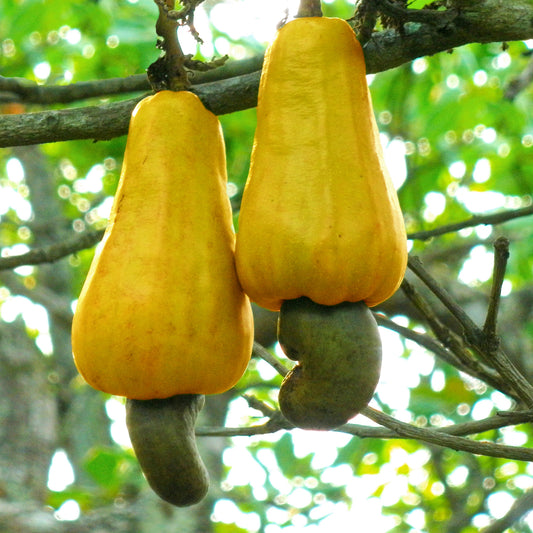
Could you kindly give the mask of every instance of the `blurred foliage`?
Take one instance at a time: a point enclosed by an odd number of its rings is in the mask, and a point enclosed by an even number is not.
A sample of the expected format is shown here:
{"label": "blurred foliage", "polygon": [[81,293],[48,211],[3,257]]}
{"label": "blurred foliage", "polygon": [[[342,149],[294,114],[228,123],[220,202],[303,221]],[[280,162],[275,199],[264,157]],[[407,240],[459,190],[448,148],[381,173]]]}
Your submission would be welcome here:
{"label": "blurred foliage", "polygon": [[[230,438],[223,455],[224,470],[220,485],[223,491],[213,510],[214,531],[218,533],[245,531],[353,531],[355,526],[372,532],[477,531],[508,510],[512,502],[533,486],[533,469],[528,463],[474,456],[403,440],[360,439],[339,432],[321,433],[295,431],[263,436]],[[406,178],[398,192],[410,232],[426,230],[504,208],[515,208],[530,204],[533,187],[533,149],[532,88],[526,88],[513,100],[504,99],[504,89],[530,62],[529,43],[475,44],[414,62],[370,77],[376,117],[387,148],[401,147],[391,161],[393,174],[406,164]],[[3,76],[25,78],[47,86],[143,73],[157,57],[154,28],[157,10],[152,0],[50,0],[0,0],[0,71]],[[383,375],[374,403],[386,412],[420,426],[435,427],[486,417],[513,406],[509,399],[482,383],[463,374],[413,343],[387,331]],[[436,277],[470,304],[470,294],[485,296],[489,293],[493,238],[503,234],[511,239],[511,255],[507,272],[509,299],[520,290],[532,290],[533,244],[530,219],[522,218],[494,228],[478,227],[412,244],[414,252],[426,258]],[[125,142],[125,137],[106,142],[73,141],[40,146],[46,162],[44,179],[54,182],[61,203],[60,222],[69,232],[103,227],[119,175]],[[148,490],[130,448],[113,440],[95,443],[84,435],[85,452],[71,458],[77,480],[63,491],[48,490],[47,503],[57,509],[67,500],[76,500],[84,513]],[[38,202],[17,170],[17,148],[0,152],[0,245],[5,249],[18,245],[37,246],[28,203]],[[229,426],[261,424],[264,415],[249,407],[239,394],[248,393],[274,408],[280,379],[263,361],[254,361],[234,392],[226,419]],[[231,196],[239,197],[245,182],[255,126],[255,109],[221,117],[226,143]],[[265,43],[250,37],[246,19],[241,21],[241,34],[222,30],[231,23],[214,18],[222,15],[218,1],[205,3],[214,25],[199,28],[208,49],[241,56],[262,52]],[[533,443],[532,427],[525,425],[476,436],[484,440],[531,447]],[[72,275],[72,301],[77,297],[94,251],[85,250],[67,259]],[[347,18],[353,14],[353,4],[337,0],[324,5],[325,14]],[[0,317],[6,322],[16,294],[0,288]],[[233,27],[244,2],[227,2],[227,8]],[[521,339],[531,348],[533,327],[522,322]],[[421,330],[419,323],[398,313],[400,323]],[[529,532],[532,519],[518,523],[511,531]],[[284,3],[279,1],[273,21],[284,19]],[[23,281],[39,270],[35,268],[16,274]],[[98,395],[98,410],[103,411],[106,398]],[[75,392],[82,386],[76,377],[70,385]],[[86,106],[109,99],[73,103]],[[38,111],[41,106],[31,105],[26,111]],[[524,320],[511,315],[507,323]]]}

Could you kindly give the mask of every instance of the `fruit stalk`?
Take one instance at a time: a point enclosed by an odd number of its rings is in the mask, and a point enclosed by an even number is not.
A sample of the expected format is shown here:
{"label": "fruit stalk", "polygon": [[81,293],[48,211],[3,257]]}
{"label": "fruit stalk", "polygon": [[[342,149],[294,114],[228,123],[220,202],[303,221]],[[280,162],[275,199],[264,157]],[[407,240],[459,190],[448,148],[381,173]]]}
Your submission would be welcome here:
{"label": "fruit stalk", "polygon": [[322,16],[321,4],[321,0],[300,0],[298,12],[296,16],[299,18],[304,17],[318,17]]}

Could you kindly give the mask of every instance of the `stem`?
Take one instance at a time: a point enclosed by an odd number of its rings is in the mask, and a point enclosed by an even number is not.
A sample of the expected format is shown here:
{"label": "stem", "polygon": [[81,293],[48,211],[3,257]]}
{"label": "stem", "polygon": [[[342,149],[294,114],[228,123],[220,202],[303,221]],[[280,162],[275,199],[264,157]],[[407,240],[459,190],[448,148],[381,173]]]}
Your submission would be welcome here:
{"label": "stem", "polygon": [[512,387],[493,369],[482,362],[469,356],[465,346],[461,343],[457,336],[450,331],[439,321],[435,321],[435,314],[428,315],[424,313],[427,303],[420,301],[421,297],[412,287],[408,287],[402,284],[403,291],[419,311],[424,314],[432,330],[440,342],[426,334],[422,334],[401,326],[390,320],[380,315],[375,315],[378,325],[397,332],[404,337],[413,341],[432,352],[445,362],[461,371],[487,383],[494,388],[518,400],[519,399]]}
{"label": "stem", "polygon": [[321,4],[320,0],[300,0],[298,12],[296,16],[299,18],[302,17],[321,17],[322,15]]}
{"label": "stem", "polygon": [[444,432],[425,428],[421,428],[402,422],[391,417],[382,412],[369,407],[367,407],[360,412],[368,418],[381,425],[390,429],[402,437],[414,439],[439,446],[446,447],[459,451],[466,451],[473,454],[512,459],[522,461],[533,461],[533,449],[517,446],[512,446],[497,444],[485,441],[478,441],[446,434]]}
{"label": "stem", "polygon": [[35,248],[21,255],[0,257],[0,271],[5,270],[12,269],[22,265],[34,265],[54,262],[66,256],[91,247],[101,240],[104,230],[91,230],[62,241],[40,248]]}
{"label": "stem", "polygon": [[361,0],[357,5],[353,20],[354,22],[354,30],[357,38],[362,47],[371,39],[378,17],[377,7],[374,0]]}
{"label": "stem", "polygon": [[504,237],[500,237],[494,242],[495,258],[494,256],[493,277],[489,305],[483,329],[483,333],[488,338],[496,337],[496,328],[497,316],[499,308],[502,286],[504,279],[507,263],[509,256],[509,240]]}
{"label": "stem", "polygon": [[408,258],[408,265],[411,271],[418,276],[431,291],[460,323],[465,331],[465,337],[470,344],[474,344],[479,343],[482,333],[476,325],[464,311],[451,297],[446,290],[439,285],[429,274],[424,268],[420,259],[414,255]]}
{"label": "stem", "polygon": [[155,90],[160,90],[166,88],[173,90],[183,90],[190,87],[190,81],[185,66],[186,58],[182,50],[177,37],[178,21],[168,16],[169,11],[174,9],[175,0],[155,0],[159,10],[159,15],[156,24],[156,32],[162,39],[160,46],[164,51],[164,56],[151,65],[148,72]]}
{"label": "stem", "polygon": [[253,355],[259,357],[265,361],[273,367],[280,375],[284,377],[289,371],[285,366],[272,355],[268,350],[258,343],[254,341],[253,346]]}
{"label": "stem", "polygon": [[523,516],[530,511],[533,505],[533,490],[528,490],[519,498],[514,503],[506,515],[492,523],[487,528],[483,529],[483,533],[502,533],[512,526]]}
{"label": "stem", "polygon": [[449,233],[453,233],[465,228],[481,225],[492,225],[501,224],[515,218],[532,215],[533,213],[533,204],[522,208],[510,210],[506,210],[496,213],[488,215],[475,215],[468,219],[461,222],[440,226],[431,230],[415,232],[408,234],[408,239],[425,241],[426,240]]}
{"label": "stem", "polygon": [[514,365],[500,346],[497,338],[487,338],[482,331],[469,317],[451,297],[431,276],[424,268],[421,261],[416,257],[409,257],[408,265],[411,271],[416,274],[459,322],[464,327],[465,341],[482,357],[485,362],[495,368],[499,373],[513,388],[522,401],[526,404],[529,409],[533,408],[533,387]]}

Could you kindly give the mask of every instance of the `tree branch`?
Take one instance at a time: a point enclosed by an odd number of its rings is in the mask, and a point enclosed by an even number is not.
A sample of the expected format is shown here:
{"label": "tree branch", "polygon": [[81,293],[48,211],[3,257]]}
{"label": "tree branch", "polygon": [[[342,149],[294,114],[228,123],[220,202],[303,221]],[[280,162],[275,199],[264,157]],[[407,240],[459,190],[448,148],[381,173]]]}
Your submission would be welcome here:
{"label": "tree branch", "polygon": [[[408,439],[413,439],[438,446],[485,456],[499,457],[523,461],[533,461],[533,449],[515,446],[502,445],[486,441],[477,441],[465,438],[463,435],[479,433],[521,423],[530,423],[533,418],[533,413],[529,411],[510,413],[506,415],[499,415],[480,421],[473,421],[437,429],[423,428],[399,421],[380,411],[367,407],[360,413],[383,427],[378,427],[355,424],[346,424],[334,430],[362,438],[374,438],[389,439],[393,438]],[[260,435],[274,433],[281,430],[289,430],[295,428],[283,416],[279,411],[274,411],[266,423],[245,427],[228,427],[220,428],[198,427],[195,431],[196,436],[220,436],[227,437]]]}
{"label": "tree branch", "polygon": [[518,370],[504,352],[499,344],[491,341],[495,339],[487,339],[480,328],[476,325],[464,311],[424,268],[420,260],[416,257],[409,257],[408,266],[425,284],[458,321],[464,328],[466,341],[484,360],[488,364],[494,367],[500,374],[513,388],[518,396],[529,408],[533,408],[533,387]]}
{"label": "tree branch", "polygon": [[[498,0],[479,0],[475,2],[453,2],[459,10],[457,16],[443,28],[432,24],[406,23],[401,33],[391,30],[375,33],[367,43],[364,50],[368,74],[380,72],[400,65],[422,56],[431,55],[473,42],[481,43],[522,40],[533,38],[533,5],[527,0],[517,0],[505,3]],[[79,139],[105,140],[126,134],[131,112],[139,98],[123,102],[68,110],[50,111],[24,115],[0,116],[0,147],[23,145]],[[256,106],[260,71],[202,85],[198,85],[195,90],[206,106],[216,114],[230,113]]]}
{"label": "tree branch", "polygon": [[366,407],[361,413],[375,422],[392,430],[400,436],[414,439],[438,446],[450,448],[459,451],[464,451],[479,455],[484,455],[494,457],[499,457],[523,461],[533,461],[533,449],[516,446],[501,445],[485,441],[476,441],[462,437],[446,434],[442,432],[431,429],[417,427],[400,421],[370,407]]}
{"label": "tree branch", "polygon": [[494,259],[493,276],[489,306],[483,328],[483,335],[487,338],[495,342],[497,317],[499,309],[501,294],[507,263],[509,256],[509,240],[504,237],[500,237],[494,243],[495,254]]}
{"label": "tree branch", "polygon": [[[113,78],[73,83],[66,85],[40,85],[30,80],[22,78],[11,78],[0,76],[0,103],[13,102],[21,102],[25,104],[37,104],[41,105],[66,104],[92,98],[98,98],[130,93],[145,93],[152,90],[146,74],[138,74],[123,78]],[[189,75],[192,85],[199,85],[227,79],[261,70],[264,55],[260,54],[253,57],[235,61],[229,61],[222,66],[215,69],[204,72],[191,71]]]}
{"label": "tree branch", "polygon": [[530,424],[533,420],[533,411],[529,410],[521,411],[509,411],[499,412],[494,416],[481,420],[470,421],[443,427],[436,430],[452,435],[459,436],[464,436],[482,433],[505,427],[523,424]]}
{"label": "tree branch", "polygon": [[533,508],[533,490],[528,490],[519,498],[515,501],[508,513],[501,518],[495,521],[486,528],[482,530],[482,533],[503,533]]}
{"label": "tree branch", "polygon": [[[28,145],[77,139],[109,140],[127,133],[130,117],[134,107],[145,95],[128,100],[96,106],[13,115],[0,115],[0,147]],[[220,115],[256,106],[258,84],[260,72],[253,73],[193,87],[191,91],[198,95],[209,110]]]}
{"label": "tree branch", "polygon": [[375,4],[378,10],[383,14],[401,24],[408,22],[417,22],[431,25],[440,28],[444,28],[454,21],[459,16],[459,10],[453,7],[440,11],[432,9],[409,9],[389,0],[375,0]]}
{"label": "tree branch", "polygon": [[[459,451],[465,451],[475,454],[526,461],[533,461],[533,449],[497,444],[485,441],[476,441],[465,438],[461,435],[474,434],[521,423],[530,423],[533,419],[533,410],[528,410],[504,413],[479,421],[472,421],[437,429],[421,428],[401,422],[386,414],[369,407],[362,409],[361,414],[389,430],[353,424],[346,424],[335,430],[363,438],[405,438],[417,440],[443,447],[447,447]],[[269,417],[266,423],[254,426],[235,428],[196,428],[196,436],[247,436],[271,433],[284,429],[288,430],[295,427],[285,419],[280,411],[274,411],[267,406],[254,404],[262,413]],[[284,366],[275,364],[274,368],[284,377],[287,371]],[[269,352],[256,343],[254,350],[258,347],[263,348],[256,353],[261,357]],[[273,358],[269,355],[264,359],[270,362]],[[249,396],[246,396],[248,403],[253,404]]]}
{"label": "tree branch", "polygon": [[272,355],[271,355],[269,351],[257,342],[254,342],[253,347],[252,355],[259,357],[264,360],[272,366],[281,376],[285,376],[289,371],[285,366]]}
{"label": "tree branch", "polygon": [[97,230],[85,232],[70,239],[41,248],[36,248],[31,250],[26,253],[14,256],[0,257],[0,271],[11,269],[24,265],[33,265],[54,262],[73,253],[92,247],[101,240],[104,230]]}
{"label": "tree branch", "polygon": [[115,78],[73,83],[66,85],[40,85],[30,80],[23,78],[12,78],[0,76],[0,103],[15,102],[21,102],[25,104],[39,104],[43,105],[64,104],[91,98],[103,97],[134,92],[145,92],[151,90],[146,74],[141,74],[120,78]]}
{"label": "tree branch", "polygon": [[[465,352],[465,348],[450,333],[442,324],[438,320],[433,314],[431,328],[442,340],[438,341],[432,337],[401,326],[391,320],[379,315],[374,314],[378,325],[397,332],[404,337],[413,341],[432,352],[445,362],[453,366],[460,371],[484,382],[496,389],[518,400],[515,393],[496,371],[479,361],[468,356]],[[420,297],[412,287],[407,291],[410,291],[409,298],[420,311],[420,306],[415,303]],[[452,348],[447,348],[440,342],[447,342]],[[407,285],[403,285],[404,290]]]}
{"label": "tree branch", "polygon": [[440,226],[431,230],[415,232],[408,234],[408,239],[413,240],[428,240],[434,237],[443,235],[449,233],[453,233],[463,229],[480,225],[496,225],[521,217],[533,215],[533,204],[522,208],[502,211],[486,215],[475,215],[461,222]]}
{"label": "tree branch", "polygon": [[491,386],[518,401],[521,400],[511,384],[501,377],[499,373],[478,359],[474,357],[461,337],[445,325],[433,310],[431,306],[406,278],[402,283],[401,288],[407,298],[422,315],[437,338],[447,350],[457,358],[459,364],[454,366],[468,374],[480,379]]}
{"label": "tree branch", "polygon": [[[502,412],[482,420],[465,422],[439,428],[431,428],[431,431],[461,437],[478,434],[506,427],[522,424],[530,424],[533,420],[533,411],[526,411]],[[281,415],[280,411],[275,410],[268,414],[270,418],[266,423],[244,427],[225,427],[221,428],[207,427],[198,427],[195,432],[197,436],[223,436],[227,437],[238,436],[249,436],[272,433],[281,430],[289,430],[295,428]],[[407,437],[399,435],[395,430],[380,426],[371,426],[351,423],[347,423],[333,431],[351,434],[360,438],[402,439]],[[250,396],[246,396],[246,400],[250,403]]]}
{"label": "tree branch", "polygon": [[[512,2],[502,2],[498,0],[454,0],[451,4],[459,13],[443,27],[433,24],[409,23],[405,24],[402,34],[391,29],[374,35],[365,47],[365,56],[368,74],[393,68],[419,57],[432,55],[471,43],[484,43],[522,40],[531,38],[533,34],[533,27],[531,23],[533,12],[533,4],[528,0],[516,0]],[[415,12],[420,10],[409,10]]]}

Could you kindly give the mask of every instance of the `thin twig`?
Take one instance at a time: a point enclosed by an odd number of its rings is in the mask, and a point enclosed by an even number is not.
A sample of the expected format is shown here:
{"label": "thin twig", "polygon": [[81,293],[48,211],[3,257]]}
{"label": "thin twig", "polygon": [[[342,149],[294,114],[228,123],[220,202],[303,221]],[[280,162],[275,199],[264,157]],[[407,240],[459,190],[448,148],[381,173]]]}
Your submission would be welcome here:
{"label": "thin twig", "polygon": [[464,422],[436,429],[437,430],[451,435],[460,436],[464,436],[477,434],[505,427],[518,425],[533,422],[533,411],[528,410],[517,411],[499,412],[494,416],[489,417],[485,419]]}
{"label": "thin twig", "polygon": [[247,436],[262,435],[274,433],[280,430],[289,430],[295,428],[281,414],[279,411],[275,411],[279,416],[270,418],[264,424],[242,427],[197,427],[195,430],[195,436],[209,436],[226,437]]}
{"label": "thin twig", "polygon": [[[435,334],[442,339],[440,342],[430,336],[399,325],[389,319],[378,314],[374,314],[378,325],[397,332],[404,337],[415,342],[432,352],[444,361],[461,371],[483,381],[498,390],[514,398],[515,393],[494,369],[471,357],[456,335],[451,332],[431,313],[426,317],[430,323],[430,327]],[[409,284],[412,290],[406,291],[408,282],[404,281],[402,287],[405,293],[413,303],[417,302],[420,306],[421,295]],[[442,341],[446,342],[449,347],[443,346]]]}
{"label": "thin twig", "polygon": [[451,8],[443,11],[439,11],[428,9],[410,9],[402,7],[400,4],[392,2],[388,0],[375,0],[376,7],[384,14],[396,20],[401,23],[410,22],[417,22],[431,25],[440,28],[447,26],[460,15],[458,10]]}
{"label": "thin twig", "polygon": [[23,254],[12,256],[0,257],[0,271],[3,270],[13,269],[25,265],[34,265],[54,262],[73,253],[92,247],[101,240],[104,230],[96,230],[86,232],[64,241],[40,248],[33,249]]}
{"label": "thin twig", "polygon": [[[23,78],[11,78],[0,76],[0,103],[7,102],[16,102],[45,105],[70,103],[92,98],[98,98],[129,93],[145,93],[152,90],[146,74],[137,74],[127,77],[106,79],[72,83],[67,85],[40,85],[31,80]],[[255,56],[241,60],[229,61],[222,66],[202,72],[195,71],[189,75],[192,85],[214,82],[259,71],[263,62],[263,53]],[[189,68],[193,68],[188,59],[185,64]],[[197,63],[193,65],[197,68]]]}
{"label": "thin twig", "polygon": [[511,79],[505,88],[504,93],[504,98],[507,100],[512,101],[525,89],[532,83],[533,79],[533,58],[530,58],[524,69],[522,71],[518,76]]}
{"label": "thin twig", "polygon": [[[421,428],[401,422],[381,412],[367,407],[361,414],[375,421],[381,426],[372,426],[349,423],[335,429],[336,432],[349,434],[361,438],[400,439],[412,439],[419,440],[440,446],[482,455],[529,461],[533,461],[533,450],[527,448],[501,445],[485,441],[474,441],[463,437],[467,435],[472,435],[523,423],[530,423],[533,419],[533,413],[529,411],[504,413],[479,421],[470,421],[436,429],[431,428]],[[291,430],[295,427],[287,421],[280,412],[276,410],[272,414],[268,421],[262,424],[243,427],[226,427],[222,428],[202,427],[196,428],[196,436],[221,436],[225,437],[261,435],[274,433],[280,430]]]}
{"label": "thin twig", "polygon": [[272,417],[276,411],[276,410],[271,407],[254,396],[246,394],[244,394],[243,397],[251,408],[258,410],[265,416]]}
{"label": "thin twig", "polygon": [[500,374],[514,389],[519,397],[529,408],[533,408],[533,387],[519,371],[505,353],[499,344],[488,343],[482,331],[452,298],[445,289],[440,286],[424,268],[419,258],[411,256],[408,261],[409,268],[418,276],[460,323],[465,331],[465,339],[487,363],[495,368]]}
{"label": "thin twig", "polygon": [[473,454],[505,458],[513,460],[528,461],[533,461],[533,449],[521,447],[504,445],[497,444],[485,441],[476,441],[462,437],[447,434],[430,429],[417,427],[400,421],[370,407],[366,407],[361,413],[375,422],[392,430],[400,436],[416,439],[430,444],[453,449],[457,451],[465,451]]}
{"label": "thin twig", "polygon": [[441,321],[433,310],[431,306],[406,278],[402,283],[401,288],[405,295],[422,315],[433,332],[442,345],[455,355],[463,366],[469,369],[468,374],[477,377],[496,389],[510,396],[519,401],[520,399],[509,383],[508,383],[496,372],[491,367],[476,359],[466,345],[463,339],[444,324]]}
{"label": "thin twig", "polygon": [[[463,437],[477,434],[526,423],[533,421],[533,413],[530,411],[515,411],[517,412],[501,413],[482,420],[469,421],[438,428],[428,428],[434,431],[450,435]],[[348,433],[361,437],[367,437],[388,439],[393,438],[406,438],[400,436],[392,429],[348,423],[335,430]]]}
{"label": "thin twig", "polygon": [[533,508],[533,490],[530,489],[524,493],[521,497],[516,500],[507,514],[495,521],[486,528],[482,529],[482,533],[503,533],[520,519]]}
{"label": "thin twig", "polygon": [[[521,423],[530,423],[533,419],[533,411],[501,413],[494,417],[490,417],[481,421],[471,421],[437,429],[419,428],[399,421],[379,411],[367,407],[360,413],[390,430],[385,432],[382,428],[347,424],[335,430],[348,433],[361,438],[411,438],[439,446],[481,455],[527,461],[533,461],[533,450],[524,448],[470,440],[461,436],[470,434],[479,433]],[[279,411],[272,411],[269,406],[265,407],[261,402],[260,410],[270,418],[265,424],[243,428],[198,428],[197,435],[238,436],[247,436],[271,433],[284,429],[294,428],[283,416]],[[256,343],[253,350],[276,368],[281,375],[285,375],[286,369],[260,345]]]}
{"label": "thin twig", "polygon": [[260,358],[264,360],[274,368],[281,376],[285,376],[289,371],[289,370],[265,348],[260,344],[254,341],[253,346],[252,355]]}
{"label": "thin twig", "polygon": [[[455,436],[466,436],[478,434],[520,424],[530,424],[533,420],[533,412],[529,410],[525,411],[521,411],[501,412],[485,419],[463,422],[439,428],[430,428],[431,430]],[[405,438],[399,436],[396,432],[391,429],[347,423],[336,430],[362,437],[384,438]]]}
{"label": "thin twig", "polygon": [[509,240],[504,237],[500,237],[493,244],[495,252],[493,268],[492,284],[489,304],[485,321],[483,328],[483,333],[486,338],[494,338],[496,335],[496,324],[500,301],[502,287],[505,275],[507,264],[509,257]]}
{"label": "thin twig", "polygon": [[376,313],[374,316],[378,325],[399,333],[405,338],[413,341],[435,354],[445,362],[467,373],[472,372],[472,369],[460,358],[454,353],[445,348],[441,343],[429,335],[417,332],[411,329],[400,325],[384,316]]}
{"label": "thin twig", "polygon": [[431,230],[414,232],[407,235],[408,239],[425,241],[435,237],[450,233],[453,233],[466,228],[482,225],[497,225],[516,218],[533,215],[533,204],[525,207],[517,209],[503,211],[487,215],[475,215],[470,218],[460,222],[446,225],[440,226]]}
{"label": "thin twig", "polygon": [[420,259],[415,256],[408,257],[408,266],[412,272],[414,272],[459,322],[464,329],[467,340],[473,345],[481,339],[475,338],[481,336],[481,331],[467,314],[452,298],[448,293],[424,268]]}

